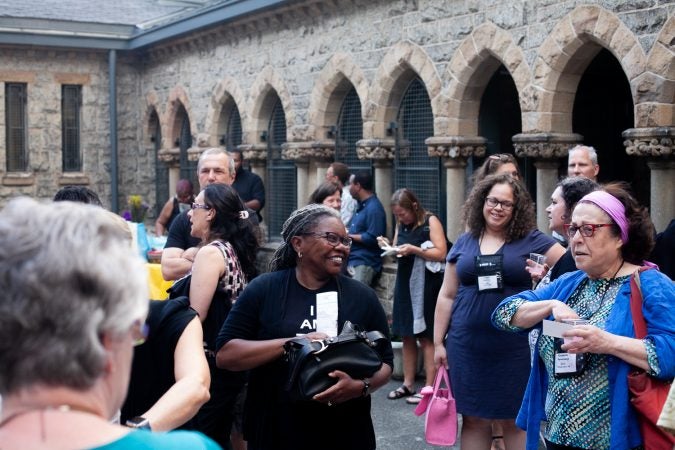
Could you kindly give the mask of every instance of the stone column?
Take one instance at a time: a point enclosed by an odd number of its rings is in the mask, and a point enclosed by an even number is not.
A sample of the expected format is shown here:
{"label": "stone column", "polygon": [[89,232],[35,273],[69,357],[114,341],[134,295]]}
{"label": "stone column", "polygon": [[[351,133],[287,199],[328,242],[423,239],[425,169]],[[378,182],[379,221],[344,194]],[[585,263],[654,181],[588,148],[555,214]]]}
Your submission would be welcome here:
{"label": "stone column", "polygon": [[375,181],[375,192],[384,207],[387,223],[386,235],[390,237],[393,236],[393,231],[392,214],[389,200],[393,193],[392,165],[394,160],[395,144],[394,139],[364,139],[356,142],[358,159],[368,159],[372,160],[375,171],[374,175]]}
{"label": "stone column", "polygon": [[558,181],[559,158],[567,157],[569,149],[583,140],[583,136],[577,134],[535,133],[533,134],[516,134],[513,138],[515,153],[518,157],[528,157],[535,158],[535,166],[537,170],[536,181],[536,205],[537,227],[541,232],[549,232],[546,208],[550,202],[550,196]]}
{"label": "stone column", "polygon": [[[173,148],[167,148],[159,150],[157,156],[159,160],[166,163],[168,167],[169,187],[169,196],[172,196],[175,190],[180,174],[180,150],[178,146]],[[199,187],[194,186],[198,191]]]}
{"label": "stone column", "polygon": [[323,161],[324,163],[333,159],[335,150],[335,145],[334,141],[315,141],[311,142],[295,142],[282,144],[282,158],[295,161],[297,169],[297,203],[298,207],[306,205],[308,201],[308,197],[318,185],[316,173],[316,161]]}
{"label": "stone column", "polygon": [[534,162],[536,170],[536,183],[537,189],[536,193],[537,217],[537,228],[543,232],[550,233],[549,226],[548,216],[546,212],[546,208],[550,203],[550,197],[554,190],[557,183],[558,175],[558,161],[554,160],[539,159]]}
{"label": "stone column", "polygon": [[650,214],[657,231],[663,231],[669,223],[675,216],[675,149],[673,144],[675,139],[675,127],[659,127],[657,128],[646,128],[628,129],[622,133],[627,154],[634,156],[641,156],[649,158],[647,165],[650,169]]}
{"label": "stone column", "polygon": [[244,144],[237,146],[237,149],[242,152],[242,157],[249,162],[252,172],[258,175],[263,180],[263,185],[267,188],[267,173],[266,169],[267,155],[267,144]]}
{"label": "stone column", "polygon": [[461,223],[461,210],[466,197],[465,178],[467,159],[471,156],[484,156],[486,149],[486,139],[478,136],[467,137],[461,136],[429,137],[425,142],[428,147],[428,153],[430,157],[441,157],[446,171],[446,220],[447,228],[446,233],[449,240],[454,243],[464,230]]}

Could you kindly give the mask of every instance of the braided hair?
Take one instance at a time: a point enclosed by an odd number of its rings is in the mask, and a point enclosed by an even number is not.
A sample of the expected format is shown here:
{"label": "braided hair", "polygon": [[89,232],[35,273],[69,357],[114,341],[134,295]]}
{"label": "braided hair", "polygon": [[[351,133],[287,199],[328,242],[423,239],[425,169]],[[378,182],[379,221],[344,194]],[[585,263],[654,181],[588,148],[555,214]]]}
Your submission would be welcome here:
{"label": "braided hair", "polygon": [[291,243],[291,239],[296,236],[313,231],[320,222],[323,217],[330,217],[340,219],[339,213],[335,210],[327,207],[321,204],[310,204],[302,208],[295,210],[283,224],[281,234],[283,242],[276,250],[269,264],[269,269],[271,272],[291,268],[297,265],[297,255]]}

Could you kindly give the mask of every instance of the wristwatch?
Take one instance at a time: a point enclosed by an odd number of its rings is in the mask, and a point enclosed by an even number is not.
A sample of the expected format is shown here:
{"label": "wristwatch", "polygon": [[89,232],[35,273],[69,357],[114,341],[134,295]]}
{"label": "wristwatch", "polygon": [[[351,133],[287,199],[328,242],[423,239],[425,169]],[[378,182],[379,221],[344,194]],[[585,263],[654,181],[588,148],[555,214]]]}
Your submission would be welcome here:
{"label": "wristwatch", "polygon": [[370,380],[366,378],[360,381],[362,381],[364,385],[362,392],[362,396],[364,397],[369,395],[370,393]]}
{"label": "wristwatch", "polygon": [[127,420],[125,426],[136,429],[143,429],[148,430],[152,432],[149,420],[141,416],[137,416]]}

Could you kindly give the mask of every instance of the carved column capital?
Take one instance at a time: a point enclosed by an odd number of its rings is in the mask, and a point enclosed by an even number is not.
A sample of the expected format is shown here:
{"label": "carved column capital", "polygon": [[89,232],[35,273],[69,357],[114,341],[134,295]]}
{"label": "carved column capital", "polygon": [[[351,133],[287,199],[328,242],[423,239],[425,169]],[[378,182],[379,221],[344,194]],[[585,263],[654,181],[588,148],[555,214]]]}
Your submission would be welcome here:
{"label": "carved column capital", "polygon": [[173,148],[167,148],[159,150],[157,155],[159,160],[166,163],[169,167],[175,166],[180,164],[180,150],[177,146]]}
{"label": "carved column capital", "polygon": [[358,159],[383,160],[393,160],[395,157],[395,139],[363,139],[356,142]]}
{"label": "carved column capital", "polygon": [[622,134],[625,140],[624,144],[627,154],[633,156],[639,156],[657,158],[672,158],[675,154],[674,150],[675,134],[675,127],[656,127],[654,128],[635,128],[625,130]]}
{"label": "carved column capital", "polygon": [[205,149],[201,147],[198,146],[194,146],[187,149],[187,157],[189,161],[198,161],[201,154]]}
{"label": "carved column capital", "polygon": [[237,150],[241,151],[244,159],[252,163],[258,163],[265,162],[267,158],[267,144],[243,144],[238,146],[237,145]]}
{"label": "carved column capital", "polygon": [[521,157],[528,157],[544,159],[559,158],[567,157],[569,149],[582,142],[584,136],[574,133],[565,134],[559,133],[534,133],[530,134],[522,133],[512,137],[516,156]]}
{"label": "carved column capital", "polygon": [[299,142],[289,142],[282,144],[282,155],[283,159],[293,160],[297,162],[304,162],[312,160],[329,161],[333,159],[335,154],[335,140],[321,140],[323,141]]}
{"label": "carved column capital", "polygon": [[454,159],[465,159],[472,156],[481,157],[485,155],[487,139],[479,136],[443,136],[441,137],[430,137],[425,140],[428,150],[429,157],[438,157]]}

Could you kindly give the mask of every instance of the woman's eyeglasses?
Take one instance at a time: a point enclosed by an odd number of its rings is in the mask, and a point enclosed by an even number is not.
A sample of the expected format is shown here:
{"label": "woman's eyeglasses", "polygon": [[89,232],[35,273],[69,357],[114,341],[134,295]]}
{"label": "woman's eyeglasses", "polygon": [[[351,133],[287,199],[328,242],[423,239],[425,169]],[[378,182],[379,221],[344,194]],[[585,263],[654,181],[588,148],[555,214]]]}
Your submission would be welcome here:
{"label": "woman's eyeglasses", "polygon": [[497,206],[497,205],[501,205],[501,206],[504,211],[509,211],[513,209],[514,203],[509,201],[501,201],[494,197],[487,197],[485,201],[485,202],[489,207],[493,208]]}
{"label": "woman's eyeglasses", "polygon": [[580,226],[576,226],[571,224],[565,224],[563,226],[568,238],[572,239],[578,231],[580,232],[583,237],[592,237],[594,234],[597,228],[607,227],[611,227],[613,224],[584,224]]}
{"label": "woman's eyeglasses", "polygon": [[346,236],[344,237],[332,232],[319,233],[311,232],[303,233],[303,235],[310,235],[321,238],[327,241],[331,246],[336,247],[341,244],[349,248],[351,247],[353,241],[351,237]]}
{"label": "woman's eyeglasses", "polygon": [[197,209],[201,209],[208,210],[212,208],[209,205],[196,203],[192,203],[191,208],[193,210]]}

